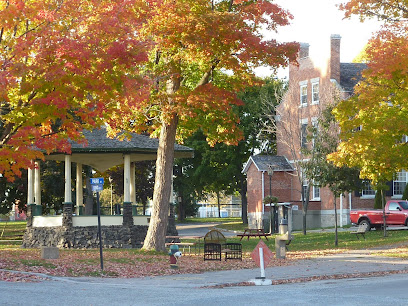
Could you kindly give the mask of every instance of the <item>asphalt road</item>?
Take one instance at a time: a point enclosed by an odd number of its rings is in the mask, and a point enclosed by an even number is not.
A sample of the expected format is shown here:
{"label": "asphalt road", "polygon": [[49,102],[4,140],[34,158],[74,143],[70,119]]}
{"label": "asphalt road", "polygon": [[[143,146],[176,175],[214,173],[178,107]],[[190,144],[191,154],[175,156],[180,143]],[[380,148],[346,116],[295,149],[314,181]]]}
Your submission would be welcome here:
{"label": "asphalt road", "polygon": [[407,305],[407,295],[404,289],[408,281],[408,275],[402,274],[383,277],[331,280],[269,286],[257,286],[229,287],[221,289],[208,289],[186,286],[179,286],[175,277],[169,278],[169,283],[158,286],[152,283],[145,284],[137,280],[98,280],[76,279],[55,280],[38,283],[14,283],[0,282],[0,305],[68,305],[72,306],[77,305],[315,305],[401,305]]}

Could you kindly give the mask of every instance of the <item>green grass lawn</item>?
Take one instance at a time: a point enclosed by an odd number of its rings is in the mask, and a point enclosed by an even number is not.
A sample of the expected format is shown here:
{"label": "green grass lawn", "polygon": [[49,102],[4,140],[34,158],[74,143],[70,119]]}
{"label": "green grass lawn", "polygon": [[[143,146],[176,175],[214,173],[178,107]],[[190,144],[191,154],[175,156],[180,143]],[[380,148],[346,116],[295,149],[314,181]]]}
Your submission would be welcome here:
{"label": "green grass lawn", "polygon": [[0,222],[0,240],[21,240],[25,230],[26,226],[26,222],[24,221],[8,221],[10,222],[2,221],[4,222]]}
{"label": "green grass lawn", "polygon": [[[387,231],[387,237],[383,237],[383,231],[371,231],[366,234],[366,241],[361,237],[359,241],[355,235],[348,232],[338,232],[338,238],[339,244],[336,248],[334,244],[335,238],[335,232],[310,232],[305,235],[298,233],[293,234],[294,240],[288,245],[288,250],[293,252],[302,251],[318,251],[338,249],[361,249],[377,247],[387,245],[406,243],[408,242],[408,230],[400,230],[396,231]],[[0,222],[0,249],[19,247],[21,244],[21,240],[26,226],[26,222]],[[222,218],[224,224],[217,226],[227,229],[241,231],[246,227],[239,218]],[[245,238],[241,240],[238,238],[233,237],[226,240],[229,242],[238,242],[242,243],[244,252],[250,252],[254,249],[260,238],[253,237],[248,240]],[[275,237],[273,234],[267,241],[263,239],[271,250],[274,250],[274,245]],[[215,222],[212,220],[220,220],[217,218],[204,219],[209,222]],[[203,222],[203,219],[199,219],[195,218],[193,222]],[[194,242],[190,240],[182,240],[186,242]]]}

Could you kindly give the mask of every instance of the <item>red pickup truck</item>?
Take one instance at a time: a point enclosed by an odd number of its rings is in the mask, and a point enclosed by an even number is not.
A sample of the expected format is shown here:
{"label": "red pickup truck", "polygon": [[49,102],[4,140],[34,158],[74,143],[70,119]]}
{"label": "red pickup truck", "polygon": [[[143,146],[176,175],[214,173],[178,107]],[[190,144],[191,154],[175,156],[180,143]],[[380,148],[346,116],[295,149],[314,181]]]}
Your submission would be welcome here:
{"label": "red pickup truck", "polygon": [[[404,200],[390,200],[386,203],[385,207],[386,225],[397,225],[408,226],[408,201]],[[383,209],[366,210],[362,209],[360,210],[351,210],[350,215],[350,220],[352,224],[364,225],[365,223],[369,231],[372,227],[379,228],[383,225]]]}

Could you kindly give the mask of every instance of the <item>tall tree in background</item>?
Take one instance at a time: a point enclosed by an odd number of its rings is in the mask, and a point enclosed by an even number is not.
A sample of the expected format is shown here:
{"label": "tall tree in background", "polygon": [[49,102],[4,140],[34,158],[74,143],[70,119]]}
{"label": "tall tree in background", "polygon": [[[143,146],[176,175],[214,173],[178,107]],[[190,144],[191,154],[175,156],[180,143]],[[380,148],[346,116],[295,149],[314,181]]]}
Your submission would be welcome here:
{"label": "tall tree in background", "polygon": [[[305,236],[307,233],[307,218],[310,196],[310,192],[314,183],[314,173],[304,171],[304,165],[312,162],[315,157],[315,152],[313,149],[313,143],[310,138],[308,140],[308,127],[310,122],[306,123],[302,123],[305,118],[312,119],[309,111],[302,107],[299,107],[299,93],[297,90],[300,79],[296,79],[292,76],[291,83],[281,89],[276,91],[276,99],[281,102],[277,105],[266,100],[263,106],[265,115],[268,120],[265,126],[265,132],[275,134],[281,144],[280,149],[293,162],[293,166],[295,170],[294,175],[298,181],[299,188],[293,188],[301,199],[302,205],[302,231]],[[319,104],[314,106],[313,117],[320,117],[326,106],[330,104],[336,98],[339,93],[334,86],[327,86],[319,90]]]}
{"label": "tall tree in background", "polygon": [[305,153],[314,156],[310,160],[303,163],[303,168],[306,176],[314,182],[318,186],[323,187],[328,186],[334,197],[333,201],[334,209],[335,235],[335,246],[338,246],[337,200],[343,193],[358,190],[361,183],[359,176],[359,170],[355,168],[350,168],[346,166],[337,167],[331,162],[327,161],[327,155],[335,151],[339,142],[338,133],[338,127],[332,113],[333,105],[328,105],[322,112],[321,116],[317,121],[315,125],[309,127],[309,134],[308,138],[312,142],[312,146],[307,148]]}
{"label": "tall tree in background", "polygon": [[[183,175],[175,178],[175,185],[181,185],[175,189],[180,190],[185,188],[188,184],[198,199],[203,198],[205,192],[209,193],[232,194],[237,191],[240,193],[242,204],[242,218],[244,223],[247,224],[247,204],[246,189],[247,185],[245,173],[242,173],[243,165],[255,151],[263,151],[276,150],[275,135],[262,133],[265,122],[262,100],[267,100],[271,103],[277,104],[275,92],[280,89],[285,85],[280,81],[269,79],[265,79],[265,85],[249,87],[239,94],[239,96],[245,104],[235,107],[239,116],[239,123],[238,127],[243,131],[244,139],[240,141],[236,146],[230,146],[223,144],[216,144],[213,148],[208,144],[203,133],[199,131],[187,139],[185,144],[194,149],[195,155],[193,159],[185,159],[177,162],[176,168],[182,165],[183,169]],[[185,184],[179,184],[178,180],[183,180]]]}
{"label": "tall tree in background", "polygon": [[341,142],[336,152],[332,153],[329,158],[338,165],[344,165],[361,168],[360,174],[362,178],[370,180],[374,188],[384,182],[392,180],[394,173],[408,168],[408,164],[405,157],[408,152],[406,137],[408,133],[408,128],[405,123],[408,119],[408,18],[408,4],[404,1],[353,1],[343,4],[346,16],[357,14],[363,19],[375,16],[385,21],[385,26],[370,40],[367,55],[368,69],[363,72],[363,79],[355,89],[356,94],[353,98],[343,101],[334,109],[334,113],[340,125],[341,131]]}

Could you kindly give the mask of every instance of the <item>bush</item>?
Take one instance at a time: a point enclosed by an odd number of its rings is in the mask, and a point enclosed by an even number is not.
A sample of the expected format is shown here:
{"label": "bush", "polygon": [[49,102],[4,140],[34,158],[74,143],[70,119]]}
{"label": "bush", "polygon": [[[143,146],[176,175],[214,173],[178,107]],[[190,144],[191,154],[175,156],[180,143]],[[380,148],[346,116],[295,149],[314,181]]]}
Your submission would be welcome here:
{"label": "bush", "polygon": [[383,199],[385,204],[385,191],[377,190],[376,194],[375,195],[375,199],[374,208],[377,209],[382,209],[382,203],[381,192],[383,195]]}
{"label": "bush", "polygon": [[408,184],[406,184],[402,197],[403,200],[408,200]]}

